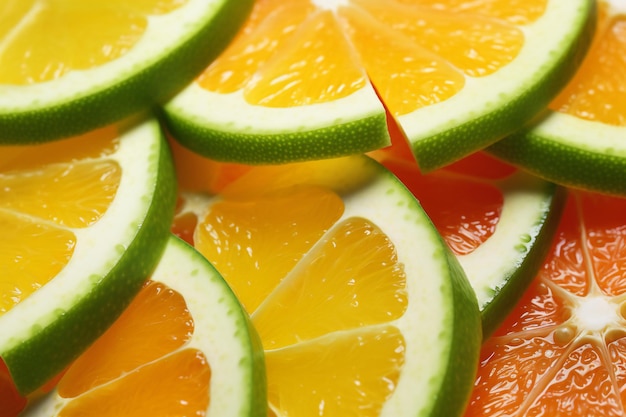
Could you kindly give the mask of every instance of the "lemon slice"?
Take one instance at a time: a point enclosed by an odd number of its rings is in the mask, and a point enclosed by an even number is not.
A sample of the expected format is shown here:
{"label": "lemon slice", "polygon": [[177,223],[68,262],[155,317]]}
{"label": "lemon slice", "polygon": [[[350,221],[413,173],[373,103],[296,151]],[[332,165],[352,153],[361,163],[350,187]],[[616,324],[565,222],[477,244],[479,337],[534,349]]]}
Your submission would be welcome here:
{"label": "lemon slice", "polygon": [[32,403],[21,415],[30,417],[75,416],[88,414],[102,416],[139,415],[199,415],[221,417],[266,416],[266,392],[263,353],[258,336],[251,325],[247,315],[226,283],[206,259],[181,240],[171,237],[157,268],[139,294],[114,324],[83,354],[70,366],[52,392]]}
{"label": "lemon slice", "polygon": [[23,395],[32,392],[59,372],[105,330],[129,303],[157,262],[167,239],[175,202],[175,180],[170,153],[157,122],[151,119],[118,126],[110,126],[86,135],[30,147],[4,146],[0,158],[0,223],[5,234],[0,247],[0,335],[0,358],[7,366],[16,387]]}
{"label": "lemon slice", "polygon": [[616,195],[626,195],[626,146],[623,139],[626,134],[626,106],[624,83],[626,44],[626,4],[616,1],[599,1],[600,11],[598,24],[593,46],[575,77],[561,94],[550,105],[551,110],[538,121],[490,147],[489,152],[544,178],[567,186]]}
{"label": "lemon slice", "polygon": [[459,265],[411,193],[389,171],[365,156],[349,157],[283,165],[254,167],[213,195],[182,192],[182,203],[172,229],[179,235],[191,224],[194,232],[188,237],[222,274],[249,313],[265,350],[270,416],[346,415],[375,416],[460,415],[465,405],[477,361],[476,353],[481,341],[481,323],[476,299]]}
{"label": "lemon slice", "polygon": [[217,160],[258,164],[313,159],[365,152],[389,144],[385,112],[399,124],[411,143],[421,168],[428,171],[447,164],[488,145],[519,128],[547,106],[572,75],[590,40],[595,3],[589,0],[536,0],[522,3],[503,0],[481,2],[458,0],[454,1],[396,0],[382,3],[372,0],[292,1],[258,0],[250,17],[230,46],[211,64],[199,78],[165,106],[164,117],[175,138],[190,149]]}
{"label": "lemon slice", "polygon": [[132,113],[166,100],[192,80],[228,42],[249,11],[251,0],[230,1],[222,0],[145,0],[138,2],[93,0],[86,3],[82,0],[5,0],[0,5],[0,143],[35,142],[78,134],[123,118]]}

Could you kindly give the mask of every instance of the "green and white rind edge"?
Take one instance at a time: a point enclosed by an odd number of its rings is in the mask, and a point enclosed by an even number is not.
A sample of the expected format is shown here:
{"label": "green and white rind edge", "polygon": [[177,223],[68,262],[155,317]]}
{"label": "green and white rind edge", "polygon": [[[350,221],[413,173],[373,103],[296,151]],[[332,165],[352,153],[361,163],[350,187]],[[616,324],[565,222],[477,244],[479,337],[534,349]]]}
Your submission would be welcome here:
{"label": "green and white rind edge", "polygon": [[550,111],[543,119],[523,130],[516,133],[489,147],[487,151],[542,178],[570,187],[626,197],[626,126],[617,126],[583,119],[564,113]]}
{"label": "green and white rind edge", "polygon": [[343,196],[345,204],[344,219],[352,217],[363,217],[375,224],[389,237],[396,250],[399,263],[403,264],[407,279],[408,306],[403,316],[391,323],[400,329],[405,339],[405,362],[395,390],[384,406],[380,417],[444,416],[449,417],[462,415],[472,389],[482,337],[480,315],[475,295],[459,264],[415,198],[393,174],[385,169],[376,173],[376,178],[365,187]]}
{"label": "green and white rind edge", "polygon": [[23,86],[0,84],[0,143],[34,143],[74,135],[123,119],[133,113],[166,101],[179,91],[203,70],[229,42],[243,22],[252,6],[253,0],[188,0],[185,5],[167,14],[148,16],[148,25],[142,38],[122,57],[92,69],[71,71],[58,79],[37,84]]}
{"label": "green and white rind edge", "polygon": [[251,105],[245,101],[241,91],[228,94],[217,94],[204,89],[194,82],[169,102],[163,109],[161,113],[165,123],[175,139],[193,151],[216,160],[253,164],[294,162],[343,156],[363,153],[389,145],[390,139],[387,128],[385,111],[371,84],[346,97],[326,103],[284,108],[276,108]]}
{"label": "green and white rind edge", "polygon": [[[246,314],[233,292],[212,265],[192,247],[177,237],[171,236],[161,259],[151,278],[153,281],[163,283],[183,296],[191,316],[195,323],[193,337],[185,347],[197,349],[204,354],[211,368],[210,403],[206,417],[241,417],[266,416],[267,404],[263,352],[261,343]],[[62,399],[54,390],[26,411],[23,417],[55,417],[69,399]]]}
{"label": "green and white rind edge", "polygon": [[482,315],[484,337],[491,334],[511,310],[538,272],[551,244],[564,205],[566,192],[563,188],[520,171],[496,183],[503,195],[502,209],[495,233],[473,252],[457,257],[475,292]]}
{"label": "green and white rind edge", "polygon": [[156,121],[151,119],[130,127],[122,133],[119,150],[109,158],[118,162],[123,171],[116,195],[103,217],[89,228],[71,230],[76,235],[76,243],[72,257],[66,266],[47,284],[0,317],[0,355],[7,365],[18,389],[24,394],[34,391],[62,370],[94,340],[102,334],[128,304],[156,265],[167,241],[176,199],[175,173],[169,149]]}
{"label": "green and white rind edge", "polygon": [[591,0],[572,0],[568,1],[549,1],[544,16],[530,25],[519,27],[525,33],[525,42],[516,60],[487,77],[469,78],[464,88],[460,93],[445,101],[396,118],[411,143],[420,168],[425,172],[444,166],[491,144],[518,129],[544,109],[574,74],[590,44],[595,24],[595,2]]}

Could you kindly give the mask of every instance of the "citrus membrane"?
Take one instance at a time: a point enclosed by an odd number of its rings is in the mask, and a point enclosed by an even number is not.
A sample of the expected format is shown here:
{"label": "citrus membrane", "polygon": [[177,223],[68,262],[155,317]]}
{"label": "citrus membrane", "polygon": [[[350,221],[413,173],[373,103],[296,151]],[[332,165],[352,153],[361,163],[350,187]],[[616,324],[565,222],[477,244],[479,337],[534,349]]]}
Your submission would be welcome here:
{"label": "citrus membrane", "polygon": [[487,337],[505,318],[537,272],[546,255],[560,218],[566,195],[565,189],[490,158],[486,155],[474,154],[454,164],[427,174],[422,174],[414,161],[406,157],[399,148],[399,143],[394,143],[394,147],[378,151],[372,155],[395,174],[417,198],[460,263],[477,297],[482,316],[483,336]]}
{"label": "citrus membrane", "polygon": [[388,145],[385,110],[396,120],[411,143],[421,168],[426,171],[445,165],[488,145],[519,128],[547,106],[572,75],[589,42],[595,3],[590,0],[559,1],[535,0],[531,2],[446,0],[434,3],[426,0],[398,0],[381,3],[373,0],[327,1],[289,0],[257,0],[250,16],[228,48],[192,83],[164,107],[164,118],[174,137],[190,149],[216,160],[254,164],[296,161],[360,153]]}
{"label": "citrus membrane", "polygon": [[0,143],[32,143],[78,134],[115,121],[168,99],[194,78],[224,47],[249,12],[251,1],[199,0],[144,0],[137,2],[93,0],[87,5],[83,0],[4,0],[0,6],[0,123]]}
{"label": "citrus membrane", "polygon": [[204,257],[178,238],[172,236],[156,269],[139,294],[114,324],[84,353],[67,369],[54,391],[30,405],[22,415],[30,417],[73,416],[91,414],[100,416],[163,415],[198,415],[232,417],[265,415],[266,393],[263,353],[258,336],[250,324],[249,318],[224,280]]}
{"label": "citrus membrane", "polygon": [[626,107],[624,97],[626,90],[626,60],[626,6],[624,2],[600,0],[599,5],[599,19],[593,45],[576,75],[563,92],[551,103],[549,112],[534,123],[490,147],[489,152],[548,180],[576,188],[616,195],[626,195],[626,147],[623,139],[626,133]]}
{"label": "citrus membrane", "polygon": [[175,178],[169,149],[155,119],[130,120],[76,137],[34,146],[4,146],[0,158],[0,221],[5,234],[0,247],[0,263],[3,277],[0,283],[0,358],[6,365],[17,389],[22,395],[34,391],[59,372],[105,330],[130,301],[156,264],[167,239],[175,202]]}
{"label": "citrus membrane", "polygon": [[626,200],[599,194],[571,190],[561,222],[547,258],[531,286],[505,322],[483,346],[479,375],[476,380],[472,401],[466,416],[526,416],[530,415],[589,416],[622,416],[626,414],[626,402],[624,396],[624,372],[626,360],[626,331],[624,239]]}
{"label": "citrus membrane", "polygon": [[252,167],[236,179],[225,184],[217,194],[183,191],[172,231],[188,239],[220,271],[250,315],[265,350],[270,416],[362,415],[371,416],[459,415],[466,405],[467,379],[473,378],[481,335],[480,317],[476,299],[458,263],[412,195],[391,173],[365,155],[300,163]]}

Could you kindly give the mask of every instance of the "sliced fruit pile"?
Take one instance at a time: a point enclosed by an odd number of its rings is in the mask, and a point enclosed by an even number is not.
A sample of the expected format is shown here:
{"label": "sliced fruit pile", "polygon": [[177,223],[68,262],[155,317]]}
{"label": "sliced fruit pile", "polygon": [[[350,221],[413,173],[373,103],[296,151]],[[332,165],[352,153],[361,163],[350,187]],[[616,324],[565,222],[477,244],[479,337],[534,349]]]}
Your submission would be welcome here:
{"label": "sliced fruit pile", "polygon": [[0,222],[4,235],[0,248],[0,417],[104,416],[321,417],[596,415],[626,417],[626,307],[626,213],[626,150],[621,142],[626,124],[626,0],[90,0],[4,0],[0,5]]}

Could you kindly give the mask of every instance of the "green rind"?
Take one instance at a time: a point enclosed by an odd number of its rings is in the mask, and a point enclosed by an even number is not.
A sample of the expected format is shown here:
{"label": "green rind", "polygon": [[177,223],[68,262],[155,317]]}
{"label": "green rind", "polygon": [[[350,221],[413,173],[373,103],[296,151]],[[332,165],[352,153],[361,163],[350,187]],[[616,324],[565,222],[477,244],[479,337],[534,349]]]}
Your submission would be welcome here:
{"label": "green rind", "polygon": [[626,155],[614,154],[608,149],[602,147],[603,142],[595,136],[588,136],[589,147],[581,146],[560,139],[563,135],[562,131],[550,132],[543,132],[540,128],[541,122],[517,132],[488,147],[486,151],[539,177],[568,187],[619,196],[626,196]]}
{"label": "green rind", "polygon": [[550,196],[549,209],[543,213],[538,225],[539,230],[537,234],[532,236],[526,247],[528,248],[520,264],[510,271],[507,275],[502,277],[502,285],[497,288],[497,293],[490,301],[481,308],[483,335],[483,341],[490,336],[514,308],[524,292],[532,282],[539,271],[547,255],[552,243],[553,237],[558,227],[565,204],[568,190],[551,183],[545,185],[550,188],[548,192]]}
{"label": "green rind", "polygon": [[32,110],[0,112],[0,144],[14,144],[37,143],[80,134],[122,119],[136,112],[153,107],[168,100],[184,87],[206,67],[226,46],[235,35],[238,27],[242,24],[253,4],[253,0],[225,0],[216,14],[178,47],[149,66],[140,69],[100,90],[87,92],[67,101]]}
{"label": "green rind", "polygon": [[[267,417],[267,383],[265,369],[265,361],[262,343],[249,317],[230,287],[211,263],[194,248],[176,236],[172,235],[169,240],[165,253],[162,258],[161,262],[176,260],[167,256],[175,251],[186,252],[185,256],[201,268],[195,276],[205,276],[210,279],[219,299],[220,309],[211,319],[222,319],[234,323],[232,331],[239,344],[244,350],[244,355],[237,364],[239,370],[243,373],[244,384],[244,402],[231,403],[239,400],[234,397],[226,401],[234,412],[239,409],[238,417]],[[168,276],[161,276],[159,267],[151,278],[170,286]],[[209,412],[207,417],[224,417],[224,415]],[[207,312],[215,308],[207,305]],[[215,339],[219,341],[220,336],[215,334]],[[183,280],[190,277],[175,277]],[[211,384],[220,384],[219,379]],[[201,325],[202,321],[197,319],[196,323]],[[215,369],[215,364],[210,365]],[[231,417],[236,415],[227,414]],[[213,398],[213,402],[218,400]]]}
{"label": "green rind", "polygon": [[559,51],[560,57],[550,61],[550,65],[545,65],[541,76],[530,85],[520,87],[518,95],[510,98],[494,111],[431,136],[414,140],[409,137],[418,164],[423,172],[428,172],[447,165],[488,146],[519,129],[541,113],[558,93],[562,90],[576,72],[589,48],[594,34],[596,18],[595,2],[589,2],[589,8],[584,20]]}
{"label": "green rind", "polygon": [[168,240],[170,224],[173,218],[176,199],[176,183],[172,158],[165,140],[162,135],[158,162],[159,170],[158,178],[155,182],[155,191],[144,223],[137,226],[136,236],[115,265],[99,282],[88,295],[57,319],[24,342],[2,353],[2,357],[10,371],[16,387],[24,396],[36,390],[61,371],[87,348],[91,342],[101,335],[122,312],[139,290],[158,262]]}
{"label": "green rind", "polygon": [[478,361],[482,339],[480,315],[477,302],[472,288],[457,260],[452,253],[446,251],[447,263],[450,269],[450,300],[453,306],[453,316],[450,321],[450,332],[452,336],[449,355],[448,365],[442,380],[440,391],[434,401],[434,405],[429,417],[445,417],[462,416],[469,400],[474,385],[466,382],[474,380],[478,367]]}
{"label": "green rind", "polygon": [[390,141],[384,113],[373,115],[366,118],[317,129],[294,131],[286,133],[244,133],[222,130],[216,126],[212,126],[201,120],[195,120],[172,108],[161,112],[162,119],[174,138],[184,146],[195,152],[214,160],[252,164],[275,164],[338,157],[363,153],[389,145]]}

